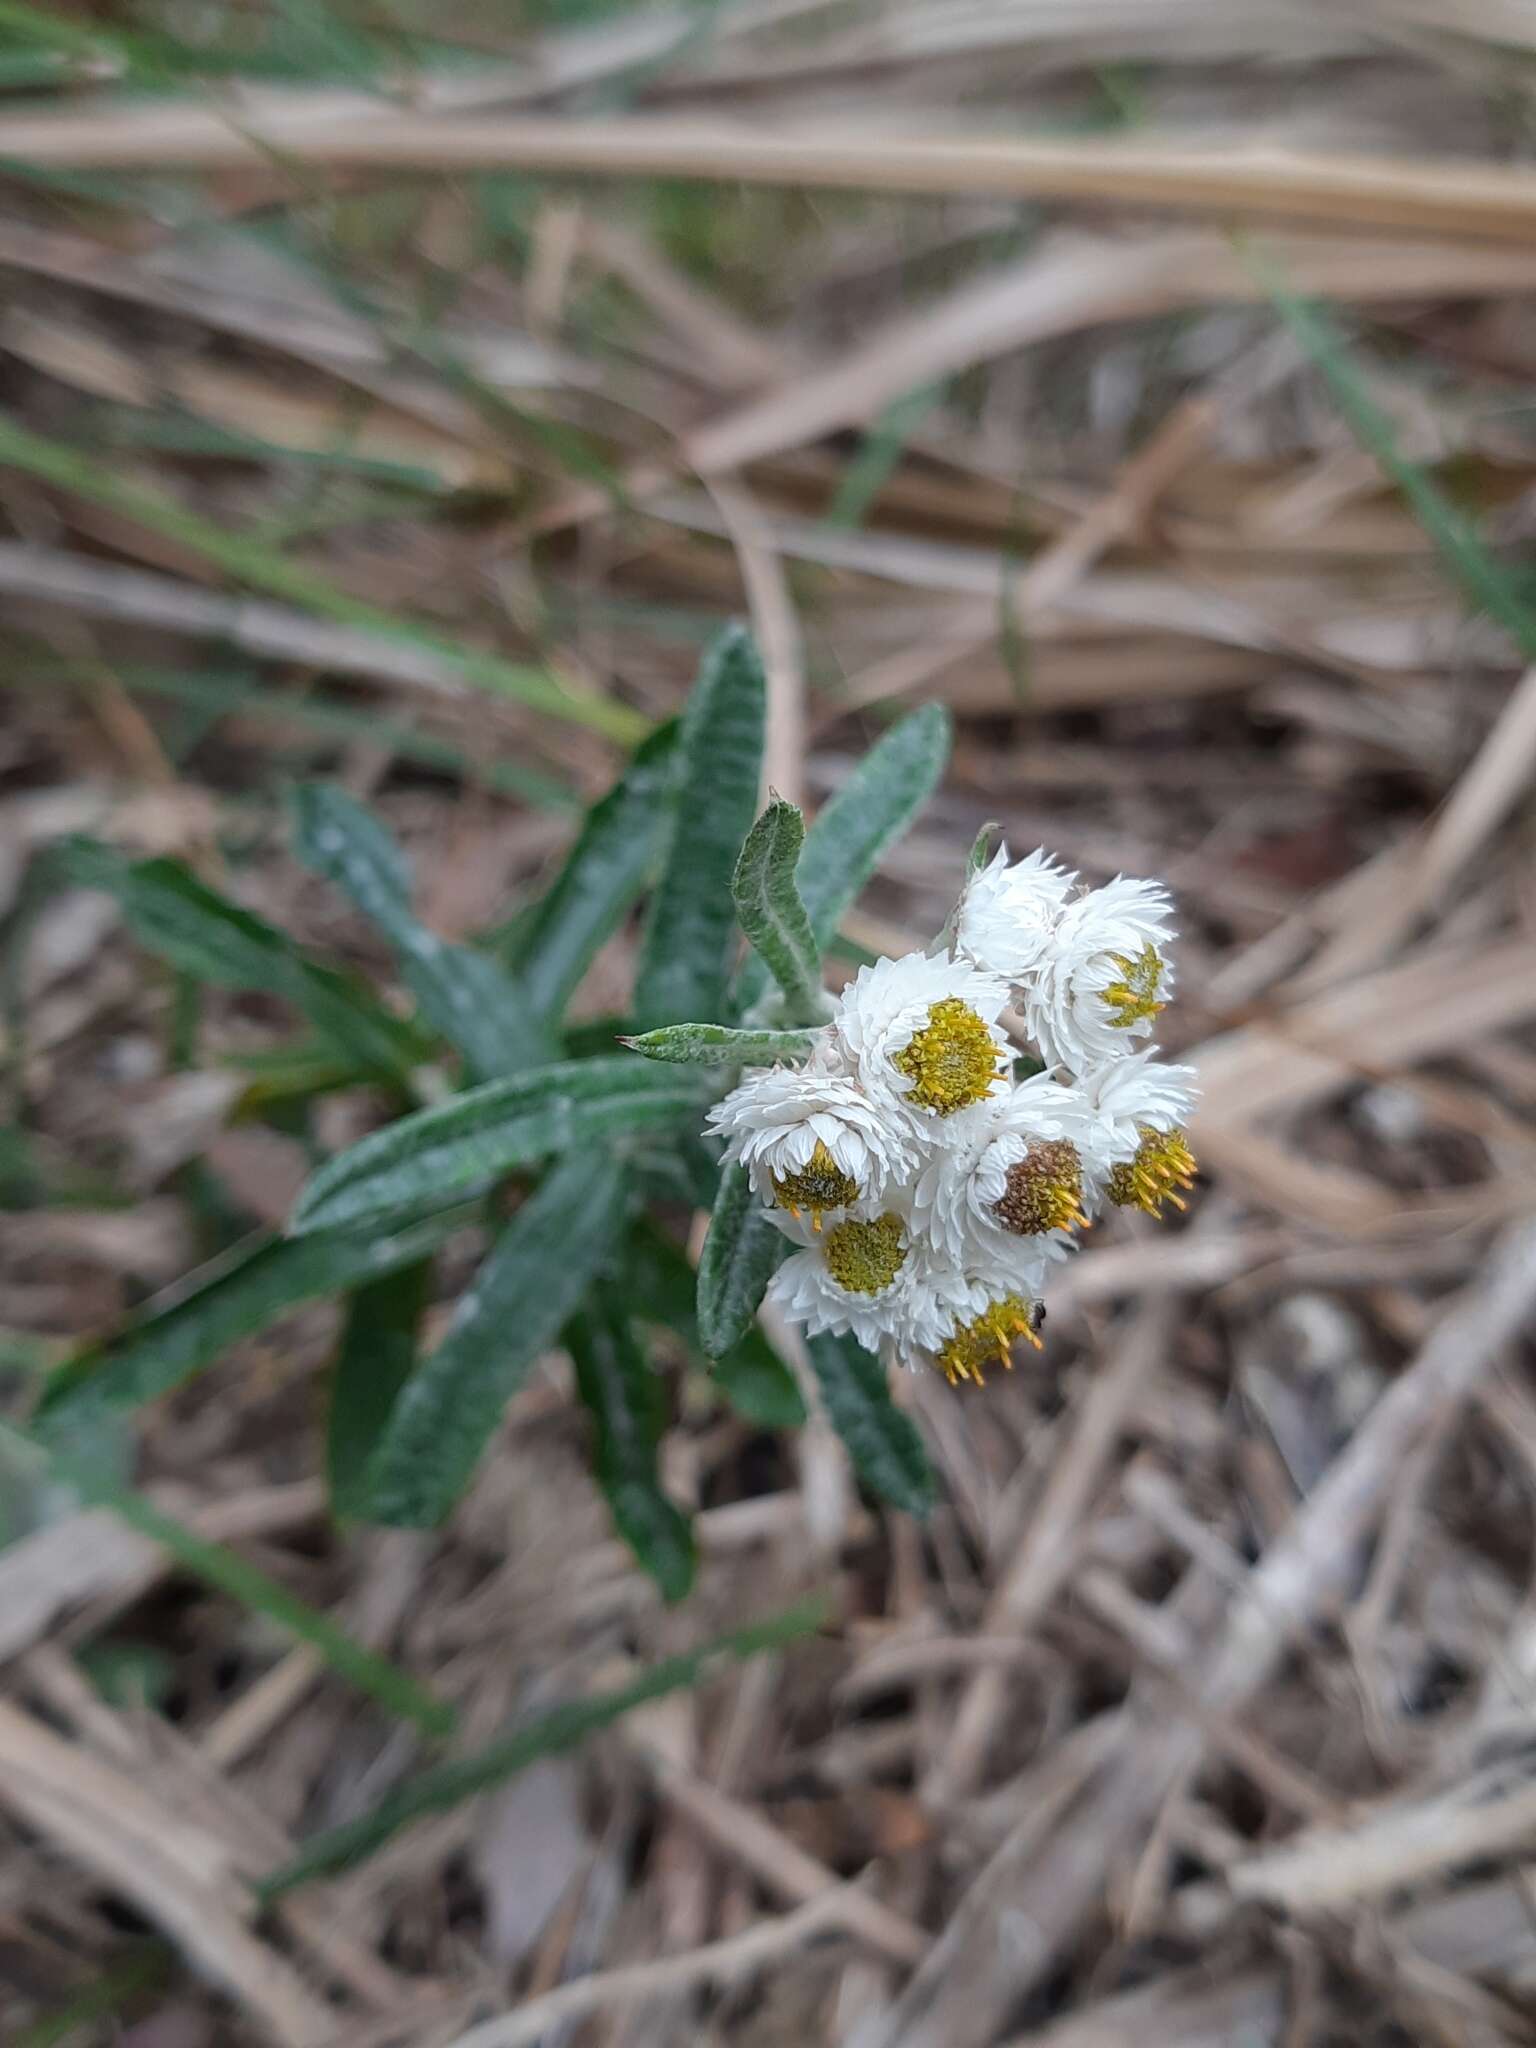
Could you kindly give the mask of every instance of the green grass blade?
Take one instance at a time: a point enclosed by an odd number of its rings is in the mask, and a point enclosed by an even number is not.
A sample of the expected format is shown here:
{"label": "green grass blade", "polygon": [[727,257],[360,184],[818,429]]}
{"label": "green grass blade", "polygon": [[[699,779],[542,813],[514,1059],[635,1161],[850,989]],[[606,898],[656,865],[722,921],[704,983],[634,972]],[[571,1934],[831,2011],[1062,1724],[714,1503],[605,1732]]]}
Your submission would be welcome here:
{"label": "green grass blade", "polygon": [[335,783],[307,783],[294,790],[295,850],[305,865],[337,885],[388,939],[424,1020],[463,1055],[470,1075],[487,1081],[547,1062],[553,1049],[545,1035],[533,1024],[526,996],[509,970],[485,954],[441,940],[416,918],[410,907],[411,873],[404,853],[379,820]]}
{"label": "green grass blade", "polygon": [[[117,678],[131,692],[278,726],[288,732],[297,727],[349,743],[362,739],[386,752],[547,809],[565,811],[579,808],[579,800],[568,786],[520,761],[484,758],[466,748],[422,732],[405,720],[384,716],[379,708],[364,710],[315,694],[265,688],[240,671],[196,671],[127,666],[113,669]],[[0,686],[22,686],[28,675],[0,675]]]}
{"label": "green grass blade", "polygon": [[755,645],[743,628],[733,628],[721,635],[707,654],[681,722],[669,849],[662,875],[651,900],[643,932],[634,1003],[635,1020],[645,1028],[685,1019],[720,1021],[725,1012],[727,981],[735,932],[731,879],[740,849],[755,815],[761,769],[766,699],[765,677]]}
{"label": "green grass blade", "polygon": [[1525,601],[1517,576],[1507,570],[1480,536],[1475,521],[1446,496],[1427,469],[1402,453],[1393,421],[1373,399],[1349,341],[1334,316],[1317,302],[1296,295],[1260,251],[1247,248],[1245,257],[1264,285],[1282,319],[1322,376],[1353,434],[1398,487],[1468,599],[1507,631],[1526,660],[1536,659],[1536,611]]}
{"label": "green grass blade", "polygon": [[624,1271],[630,1310],[638,1318],[671,1331],[706,1365],[714,1382],[736,1412],[756,1427],[791,1430],[804,1424],[808,1414],[793,1371],[775,1351],[761,1327],[752,1321],[741,1338],[715,1361],[709,1359],[699,1332],[696,1307],[697,1276],[682,1247],[647,1216],[640,1219],[632,1232]]}
{"label": "green grass blade", "polygon": [[434,1251],[463,1219],[440,1216],[388,1235],[376,1233],[321,1234],[298,1240],[267,1239],[254,1248],[243,1247],[191,1276],[174,1303],[138,1313],[120,1333],[92,1345],[56,1369],[45,1384],[34,1430],[56,1444],[88,1417],[128,1411],[157,1398],[213,1365],[232,1344],[260,1331],[295,1307],[381,1277]]}
{"label": "green grass blade", "polygon": [[921,1438],[913,1423],[892,1403],[884,1366],[852,1338],[823,1335],[809,1339],[808,1349],[830,1420],[843,1440],[857,1473],[874,1493],[917,1516],[925,1515],[932,1503],[935,1486]]}
{"label": "green grass blade", "polygon": [[757,820],[744,842],[732,879],[732,894],[741,926],[752,946],[780,985],[788,1023],[806,1024],[819,1022],[824,1013],[820,957],[808,914],[796,882],[796,869],[805,839],[804,817],[796,806],[776,799]]}
{"label": "green grass blade", "polygon": [[402,1670],[354,1640],[344,1629],[231,1549],[202,1538],[135,1491],[105,1481],[93,1465],[61,1448],[0,1426],[6,1436],[40,1449],[56,1473],[87,1505],[104,1508],[168,1552],[183,1569],[315,1648],[332,1670],[392,1712],[438,1737],[450,1733],[455,1722],[454,1710]]}
{"label": "green grass blade", "polygon": [[510,1399],[542,1352],[554,1343],[610,1254],[623,1228],[629,1193],[624,1170],[607,1149],[581,1149],[561,1158],[502,1231],[462,1296],[443,1340],[404,1386],[367,1475],[366,1490],[370,1518],[404,1526],[433,1526],[444,1519],[467,1484]]}
{"label": "green grass blade", "polygon": [[98,504],[149,530],[179,542],[244,586],[278,596],[315,614],[424,649],[469,683],[503,694],[536,710],[588,728],[622,743],[633,743],[645,734],[645,721],[622,705],[568,688],[553,673],[467,648],[359,598],[261,543],[223,531],[163,494],[121,478],[70,446],[31,433],[14,422],[0,419],[0,468],[17,469]]}
{"label": "green grass blade", "polygon": [[256,1613],[261,1613],[316,1649],[331,1669],[400,1718],[411,1721],[435,1737],[450,1733],[455,1721],[454,1711],[401,1669],[363,1647],[324,1614],[308,1606],[271,1577],[232,1550],[206,1542],[163,1514],[140,1495],[122,1493],[109,1496],[102,1502],[128,1524],[169,1551],[184,1568]]}
{"label": "green grass blade", "polygon": [[699,1333],[708,1356],[720,1359],[743,1339],[755,1319],[769,1281],[791,1247],[753,1194],[746,1170],[734,1165],[724,1171],[699,1263],[697,1305]]}
{"label": "green grass blade", "polygon": [[357,1288],[350,1298],[331,1376],[327,1439],[327,1476],[332,1513],[341,1518],[361,1518],[367,1513],[366,1473],[400,1392],[416,1364],[419,1322],[430,1298],[433,1266],[424,1259]]}
{"label": "green grass blade", "polygon": [[[950,748],[951,722],[945,707],[932,703],[907,716],[885,734],[820,811],[808,831],[795,878],[817,943],[825,949],[832,941],[839,920],[870,878],[885,848],[904,833],[940,781]],[[745,1009],[758,1000],[767,986],[767,972],[756,958],[746,962],[740,981],[739,1003]]]}
{"label": "green grass blade", "polygon": [[808,1031],[741,1030],[719,1025],[690,1023],[667,1026],[636,1036],[622,1038],[620,1042],[646,1058],[670,1064],[757,1066],[799,1062],[808,1058],[814,1041]]}
{"label": "green grass blade", "polygon": [[308,1882],[362,1862],[405,1827],[428,1815],[449,1811],[467,1799],[500,1784],[542,1758],[567,1752],[637,1707],[674,1692],[699,1686],[724,1661],[739,1661],[809,1636],[825,1625],[829,1611],[825,1598],[815,1597],[767,1619],[721,1636],[693,1651],[662,1660],[627,1685],[559,1706],[469,1756],[431,1768],[395,1789],[367,1814],[313,1837],[292,1861],[266,1877],[257,1891],[268,1902]]}
{"label": "green grass blade", "polygon": [[671,722],[646,739],[618,783],[590,812],[563,868],[527,922],[519,928],[513,960],[535,1013],[550,1021],[560,1016],[601,945],[612,935],[661,863],[670,825],[670,800],[678,727]]}
{"label": "green grass blade", "polygon": [[571,1319],[566,1339],[576,1371],[578,1390],[593,1419],[595,1435],[594,1468],[619,1532],[670,1605],[683,1598],[692,1586],[698,1558],[689,1519],[663,1494],[658,1471],[658,1449],[667,1416],[664,1389],[612,1285],[598,1284],[586,1309]]}
{"label": "green grass blade", "polygon": [[289,1227],[294,1233],[375,1224],[384,1218],[446,1205],[478,1192],[508,1172],[575,1147],[612,1149],[612,1139],[698,1116],[702,1107],[697,1080],[624,1054],[567,1062],[472,1089],[376,1131],[320,1168],[302,1191]]}

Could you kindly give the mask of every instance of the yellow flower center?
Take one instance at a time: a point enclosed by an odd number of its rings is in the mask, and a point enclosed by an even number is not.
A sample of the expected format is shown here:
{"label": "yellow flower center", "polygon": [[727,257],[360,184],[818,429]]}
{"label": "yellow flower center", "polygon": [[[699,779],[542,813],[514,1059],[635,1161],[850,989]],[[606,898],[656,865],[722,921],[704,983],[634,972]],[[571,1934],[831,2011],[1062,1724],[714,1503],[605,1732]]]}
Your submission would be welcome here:
{"label": "yellow flower center", "polygon": [[1160,1216],[1162,1202],[1169,1201],[1182,1212],[1187,1206],[1176,1190],[1190,1188],[1198,1167],[1181,1128],[1163,1133],[1143,1124],[1140,1128],[1141,1142],[1132,1158],[1113,1167],[1107,1182],[1108,1199],[1118,1206],[1139,1208],[1155,1218]]}
{"label": "yellow flower center", "polygon": [[805,1164],[793,1172],[772,1178],[772,1185],[776,1201],[798,1219],[802,1209],[811,1213],[815,1227],[819,1230],[823,1212],[848,1206],[859,1198],[859,1184],[838,1166],[825,1143],[819,1139]]}
{"label": "yellow flower center", "polygon": [[1002,1059],[988,1026],[973,1008],[959,998],[943,999],[930,1008],[927,1023],[892,1060],[896,1068],[913,1082],[907,1099],[944,1117],[989,1095]]}
{"label": "yellow flower center", "polygon": [[1148,942],[1137,957],[1115,954],[1109,956],[1120,971],[1121,978],[1107,985],[1102,992],[1102,1000],[1109,1009],[1116,1013],[1111,1020],[1111,1028],[1126,1029],[1136,1022],[1153,1018],[1167,1005],[1157,999],[1165,965],[1155,945]]}
{"label": "yellow flower center", "polygon": [[1074,1144],[1064,1139],[1033,1141],[1023,1158],[1008,1169],[1004,1194],[993,1206],[993,1212],[1004,1229],[1021,1236],[1041,1235],[1052,1230],[1073,1228],[1086,1224],[1081,1202],[1083,1185],[1081,1158]]}
{"label": "yellow flower center", "polygon": [[952,1385],[967,1380],[979,1385],[984,1384],[983,1366],[996,1361],[1011,1370],[1013,1342],[1021,1337],[1038,1349],[1044,1348],[1038,1330],[1043,1318],[1042,1305],[1012,1294],[988,1305],[978,1316],[958,1327],[938,1353],[938,1364]]}
{"label": "yellow flower center", "polygon": [[828,1233],[822,1250],[827,1266],[835,1281],[849,1293],[875,1295],[893,1283],[904,1264],[908,1249],[901,1218],[889,1212],[871,1221],[854,1219],[842,1223]]}

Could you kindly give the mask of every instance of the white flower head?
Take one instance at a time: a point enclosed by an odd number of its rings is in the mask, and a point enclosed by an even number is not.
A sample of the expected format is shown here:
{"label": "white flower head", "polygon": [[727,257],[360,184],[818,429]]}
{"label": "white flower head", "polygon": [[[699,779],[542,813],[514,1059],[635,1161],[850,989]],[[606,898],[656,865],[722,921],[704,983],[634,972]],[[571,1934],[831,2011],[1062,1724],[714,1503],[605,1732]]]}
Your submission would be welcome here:
{"label": "white flower head", "polygon": [[1138,1054],[1104,1063],[1083,1075],[1077,1093],[1092,1122],[1087,1189],[1090,1214],[1106,1196],[1116,1206],[1137,1207],[1157,1217],[1165,1200],[1184,1207],[1178,1191],[1191,1185],[1196,1165],[1185,1139],[1184,1127],[1196,1100],[1194,1069],[1159,1062],[1154,1047]]}
{"label": "white flower head", "polygon": [[952,1317],[955,1282],[932,1258],[903,1215],[893,1208],[873,1217],[849,1217],[817,1235],[798,1221],[775,1215],[779,1227],[801,1247],[780,1266],[769,1285],[768,1298],[810,1334],[851,1334],[867,1349],[890,1360],[902,1344],[931,1349],[941,1344]]}
{"label": "white flower head", "polygon": [[1049,1066],[1065,1066],[1075,1072],[1126,1052],[1132,1040],[1148,1035],[1172,988],[1172,971],[1167,952],[1173,903],[1159,884],[1120,877],[1068,904],[1055,924],[1051,945],[1022,983],[1024,1026]]}
{"label": "white flower head", "polygon": [[964,1380],[983,1385],[986,1367],[995,1363],[1011,1370],[1014,1343],[1021,1340],[1042,1349],[1039,1332],[1044,1319],[1043,1293],[1049,1260],[1042,1252],[1026,1265],[1014,1264],[1007,1272],[950,1272],[943,1293],[943,1315],[936,1340],[928,1329],[915,1336],[905,1332],[886,1348],[889,1361],[915,1369],[921,1365],[943,1372],[952,1385]]}
{"label": "white flower head", "polygon": [[913,1188],[913,1217],[940,1257],[964,1267],[982,1261],[1002,1273],[1023,1272],[1029,1261],[1065,1254],[1067,1233],[1084,1221],[1085,1190],[1096,1167],[1107,1173],[1110,1162],[1097,1141],[1094,1117],[1078,1093],[1041,1075],[954,1117],[943,1147],[934,1150]]}
{"label": "white flower head", "polygon": [[1078,878],[1040,848],[1018,862],[1010,863],[1005,845],[967,881],[958,906],[955,930],[956,952],[982,968],[1016,984],[1037,969],[1051,946],[1057,924]]}
{"label": "white flower head", "polygon": [[917,1166],[917,1150],[908,1120],[870,1097],[841,1061],[831,1035],[823,1033],[808,1065],[755,1070],[708,1112],[708,1126],[727,1141],[726,1163],[745,1165],[759,1198],[797,1213],[805,1209],[818,1224],[824,1212],[879,1203],[889,1185],[907,1179]]}
{"label": "white flower head", "polygon": [[869,1096],[904,1110],[936,1142],[944,1119],[1006,1087],[1013,1049],[996,1021],[1008,998],[1008,982],[965,961],[914,952],[861,968],[838,1002],[829,1030]]}

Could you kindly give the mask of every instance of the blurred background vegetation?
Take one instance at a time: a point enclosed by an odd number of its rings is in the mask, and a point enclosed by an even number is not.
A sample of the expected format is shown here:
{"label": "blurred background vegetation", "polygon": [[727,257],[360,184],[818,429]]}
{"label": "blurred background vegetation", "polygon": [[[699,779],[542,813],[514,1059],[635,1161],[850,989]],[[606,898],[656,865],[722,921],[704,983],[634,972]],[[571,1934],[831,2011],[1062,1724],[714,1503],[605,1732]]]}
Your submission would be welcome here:
{"label": "blurred background vegetation", "polygon": [[[1525,2042],[1536,2025],[1530,1886],[1536,1107],[1532,846],[1536,312],[1535,26],[1519,0],[1249,0],[526,0],[0,1],[0,900],[6,1004],[0,1224],[0,2039],[141,2047],[847,2041],[859,2048]],[[587,1424],[563,1353],[541,1361],[465,1502],[437,1533],[333,1526],[320,1484],[327,1377],[356,1331],[323,1302],[227,1329],[201,1377],[45,1463],[27,1428],[40,1376],[283,1222],[305,1173],[381,1120],[386,1100],[306,1036],[292,978],[335,969],[402,1012],[396,955],[292,848],[287,791],[320,778],[373,807],[414,862],[416,913],[442,938],[513,959],[590,806],[682,702],[706,646],[730,618],[750,621],[768,670],[767,785],[815,813],[896,719],[936,699],[958,722],[948,780],[842,925],[837,969],[936,931],[982,823],[1085,870],[1165,875],[1181,903],[1181,990],[1162,1043],[1201,1066],[1203,1187],[1177,1233],[1108,1226],[1070,1268],[1039,1359],[971,1394],[910,1383],[938,1494],[926,1522],[886,1514],[819,1413],[793,1437],[734,1405],[663,1335],[651,1360],[672,1427],[661,1476],[697,1534],[697,1590],[668,1611],[586,1486]],[[281,936],[270,982],[208,988],[124,927],[125,895],[56,850],[84,833],[118,866],[163,855]],[[575,998],[600,1031],[631,985],[633,921],[606,937]],[[462,1271],[421,1312],[440,1330]]]}

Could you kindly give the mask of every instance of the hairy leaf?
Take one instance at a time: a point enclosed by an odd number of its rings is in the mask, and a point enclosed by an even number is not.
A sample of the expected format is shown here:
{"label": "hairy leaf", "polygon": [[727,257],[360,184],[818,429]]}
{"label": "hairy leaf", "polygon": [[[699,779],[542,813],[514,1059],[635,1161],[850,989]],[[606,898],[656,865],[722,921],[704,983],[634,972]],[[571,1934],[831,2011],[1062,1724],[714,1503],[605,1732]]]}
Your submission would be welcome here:
{"label": "hairy leaf", "polygon": [[327,1471],[332,1513],[341,1518],[360,1517],[367,1509],[365,1476],[398,1395],[417,1362],[418,1325],[430,1297],[432,1265],[422,1260],[357,1288],[350,1298],[331,1378],[327,1441]]}
{"label": "hairy leaf", "polygon": [[486,1081],[523,1070],[548,1059],[553,1049],[547,1035],[534,1025],[526,995],[511,972],[486,954],[441,940],[416,918],[410,906],[411,874],[407,857],[380,821],[334,782],[299,785],[293,795],[296,852],[305,865],[335,883],[386,936],[426,1022],[461,1053],[472,1076]]}
{"label": "hairy leaf", "polygon": [[613,1249],[623,1226],[627,1197],[624,1170],[605,1147],[572,1152],[558,1163],[503,1229],[461,1297],[441,1344],[405,1384],[364,1483],[368,1512],[373,1519],[410,1526],[432,1526],[445,1518],[467,1483],[507,1404],[540,1354],[553,1343]]}
{"label": "hairy leaf", "polygon": [[735,627],[720,636],[708,653],[680,724],[668,856],[650,904],[643,933],[634,1004],[635,1018],[644,1028],[689,1018],[716,1022],[723,1016],[735,928],[730,878],[756,808],[762,756],[766,692],[762,664],[749,634]]}
{"label": "hairy leaf", "polygon": [[823,1335],[809,1339],[808,1349],[830,1420],[846,1445],[856,1471],[875,1494],[916,1515],[925,1515],[932,1503],[934,1483],[921,1438],[913,1423],[892,1403],[884,1366],[850,1336]]}
{"label": "hairy leaf", "polygon": [[414,1031],[398,1023],[369,992],[344,976],[311,960],[288,936],[207,886],[179,862],[164,858],[133,862],[95,842],[76,840],[63,851],[67,869],[81,886],[104,889],[115,897],[131,930],[144,946],[195,981],[277,995],[295,1003],[332,1047],[375,1073],[399,1080],[417,1064],[427,1048]]}
{"label": "hairy leaf", "polygon": [[387,1235],[371,1232],[321,1233],[299,1240],[267,1239],[253,1249],[242,1247],[190,1276],[171,1305],[150,1308],[135,1316],[121,1333],[89,1347],[58,1368],[46,1384],[34,1429],[54,1441],[90,1414],[131,1409],[165,1393],[213,1364],[232,1343],[254,1334],[304,1302],[346,1290],[427,1256],[461,1223],[461,1217],[435,1217]]}
{"label": "hairy leaf", "polygon": [[808,914],[796,883],[796,870],[805,838],[804,818],[796,806],[776,799],[757,820],[743,845],[732,879],[732,894],[743,931],[780,986],[789,1021],[807,1024],[818,1022],[823,1012],[820,957]]}
{"label": "hairy leaf", "polygon": [[679,1064],[757,1066],[797,1062],[808,1058],[814,1041],[806,1031],[752,1031],[711,1024],[683,1023],[659,1028],[635,1037],[625,1037],[622,1043],[651,1060]]}
{"label": "hairy leaf", "polygon": [[[817,944],[828,946],[839,920],[873,872],[884,849],[905,832],[938,783],[948,756],[951,727],[946,708],[931,703],[898,722],[867,754],[810,825],[795,874]],[[741,978],[739,999],[742,1009],[757,1001],[767,987],[767,971],[756,959],[748,961]]]}
{"label": "hairy leaf", "polygon": [[697,1306],[700,1337],[709,1356],[719,1359],[740,1342],[754,1320],[770,1279],[791,1247],[753,1194],[746,1170],[735,1165],[724,1170],[699,1264]]}
{"label": "hairy leaf", "polygon": [[736,1412],[759,1427],[790,1430],[806,1422],[806,1408],[793,1372],[754,1320],[740,1339],[717,1359],[709,1360],[699,1331],[696,1310],[697,1276],[682,1247],[647,1216],[633,1227],[625,1273],[631,1312],[642,1320],[669,1329],[709,1366],[712,1378]]}
{"label": "hairy leaf", "polygon": [[674,722],[659,729],[641,745],[621,780],[588,814],[578,838],[558,876],[525,923],[520,923],[511,955],[534,1015],[550,1024],[558,1019],[602,944],[611,936],[660,864],[670,831],[672,779],[678,732]]}
{"label": "hairy leaf", "polygon": [[693,1584],[697,1554],[688,1519],[662,1492],[656,1456],[665,1421],[664,1389],[611,1284],[598,1284],[589,1303],[568,1325],[567,1342],[576,1370],[578,1389],[595,1422],[595,1470],[619,1531],[670,1604],[682,1598]]}
{"label": "hairy leaf", "polygon": [[354,1225],[446,1205],[480,1191],[511,1170],[574,1147],[603,1147],[616,1136],[698,1117],[701,1105],[695,1081],[626,1055],[567,1062],[472,1089],[374,1132],[318,1170],[302,1192],[289,1228],[296,1233]]}

